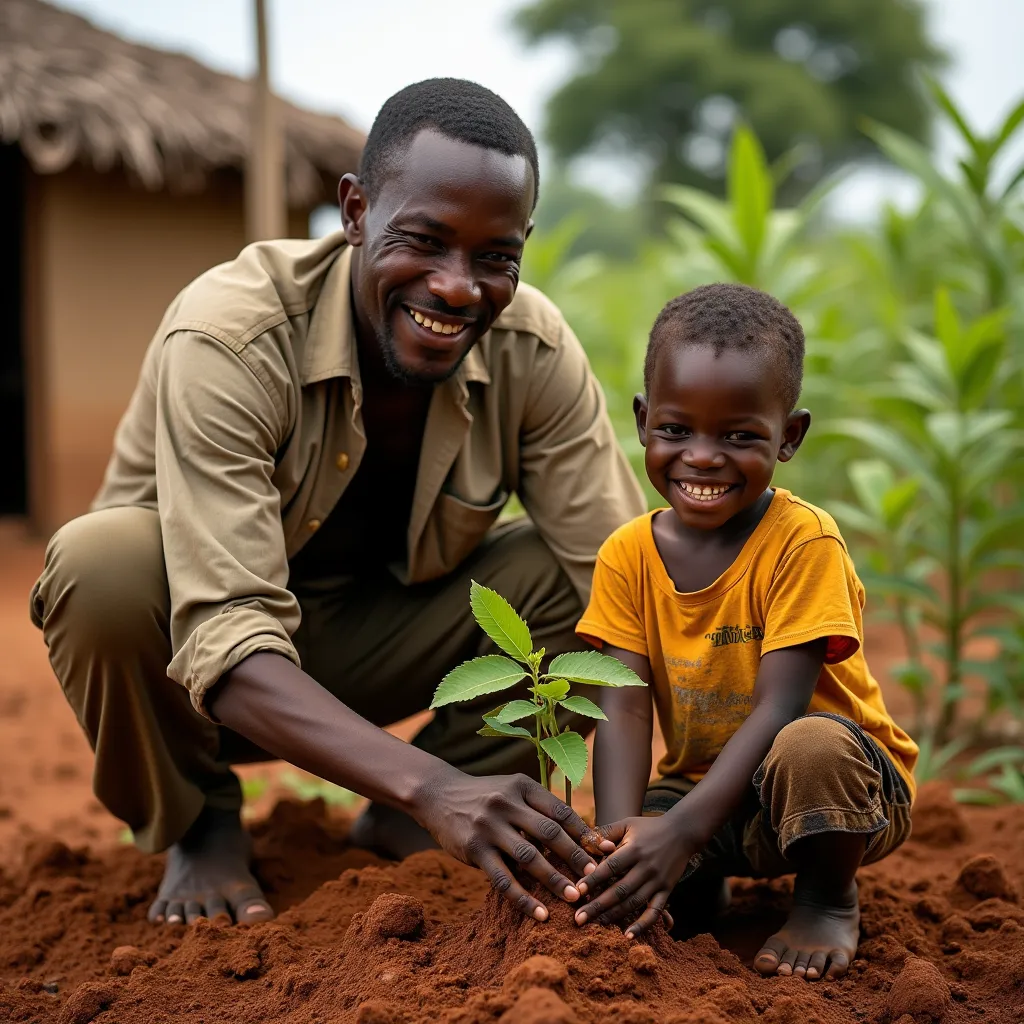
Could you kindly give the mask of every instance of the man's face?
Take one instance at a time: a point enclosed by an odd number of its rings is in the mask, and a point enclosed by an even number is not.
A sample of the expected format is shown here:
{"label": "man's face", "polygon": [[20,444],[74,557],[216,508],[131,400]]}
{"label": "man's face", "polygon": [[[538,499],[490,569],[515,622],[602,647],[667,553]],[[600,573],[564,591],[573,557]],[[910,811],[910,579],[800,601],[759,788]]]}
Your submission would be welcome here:
{"label": "man's face", "polygon": [[346,175],[339,191],[345,235],[356,250],[353,261],[353,289],[357,321],[375,336],[392,375],[409,383],[434,384],[450,377],[473,346],[513,298],[518,282],[523,248],[530,229],[534,187],[532,169],[525,158],[454,141],[432,130],[423,130],[399,156],[372,204],[356,179]]}

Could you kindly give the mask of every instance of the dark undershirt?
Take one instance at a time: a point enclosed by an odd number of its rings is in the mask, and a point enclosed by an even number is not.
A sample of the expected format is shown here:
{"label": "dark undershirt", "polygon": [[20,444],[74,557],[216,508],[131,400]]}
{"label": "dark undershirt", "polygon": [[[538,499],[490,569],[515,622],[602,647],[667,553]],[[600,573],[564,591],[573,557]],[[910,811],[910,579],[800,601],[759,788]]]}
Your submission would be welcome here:
{"label": "dark undershirt", "polygon": [[426,417],[432,390],[421,391],[412,405],[407,392],[400,403],[390,400],[389,394],[374,395],[366,389],[362,413],[367,445],[359,467],[344,493],[318,530],[291,561],[289,586],[344,575],[365,575],[384,570],[391,563],[405,563],[407,556],[407,536]]}

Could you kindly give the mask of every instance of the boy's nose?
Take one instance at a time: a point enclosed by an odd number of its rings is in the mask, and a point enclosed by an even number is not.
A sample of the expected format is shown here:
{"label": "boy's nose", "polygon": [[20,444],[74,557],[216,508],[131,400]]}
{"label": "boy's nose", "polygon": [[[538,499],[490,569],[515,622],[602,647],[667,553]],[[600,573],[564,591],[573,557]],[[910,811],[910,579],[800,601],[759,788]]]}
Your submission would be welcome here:
{"label": "boy's nose", "polygon": [[716,446],[710,443],[702,443],[694,440],[682,453],[683,460],[687,466],[697,469],[707,469],[720,468],[725,465],[725,456]]}

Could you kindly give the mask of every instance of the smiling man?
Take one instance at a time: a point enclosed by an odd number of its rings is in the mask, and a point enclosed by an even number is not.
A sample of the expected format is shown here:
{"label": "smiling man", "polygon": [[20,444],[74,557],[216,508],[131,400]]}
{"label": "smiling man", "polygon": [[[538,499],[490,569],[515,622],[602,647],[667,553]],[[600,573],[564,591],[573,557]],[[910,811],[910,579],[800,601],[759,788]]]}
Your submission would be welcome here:
{"label": "smiling man", "polygon": [[[386,102],[369,134],[358,177],[346,174],[338,189],[344,231],[321,240],[259,243],[192,282],[171,304],[152,341],[93,511],[63,527],[52,539],[31,603],[61,685],[96,753],[94,791],[107,808],[130,826],[142,851],[170,850],[151,921],[179,922],[225,913],[250,923],[273,915],[252,874],[234,763],[278,757],[372,799],[351,833],[354,842],[396,856],[435,844],[479,868],[519,908],[543,921],[547,910],[515,882],[508,865],[516,861],[563,899],[579,894],[522,835],[542,841],[579,872],[587,866],[580,819],[530,778],[532,748],[478,736],[479,715],[494,699],[442,709],[409,745],[379,728],[426,708],[446,671],[486,649],[468,611],[471,578],[497,589],[521,610],[549,655],[579,647],[573,628],[588,595],[596,551],[607,535],[644,509],[640,490],[615,440],[601,392],[578,342],[553,304],[518,279],[538,184],[536,148],[528,129],[502,99],[471,82],[440,78],[409,87]],[[518,493],[530,519],[495,525],[511,494]]]}

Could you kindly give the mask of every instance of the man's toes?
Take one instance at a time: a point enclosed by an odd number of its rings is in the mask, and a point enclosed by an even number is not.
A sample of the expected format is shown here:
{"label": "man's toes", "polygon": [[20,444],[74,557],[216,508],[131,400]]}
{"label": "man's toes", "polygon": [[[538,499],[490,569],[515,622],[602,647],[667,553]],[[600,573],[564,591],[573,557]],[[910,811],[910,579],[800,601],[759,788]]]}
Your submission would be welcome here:
{"label": "man's toes", "polygon": [[147,914],[147,918],[150,923],[157,924],[163,924],[166,918],[167,900],[162,898],[157,898],[151,905]]}
{"label": "man's toes", "polygon": [[847,973],[849,966],[849,958],[845,952],[839,949],[835,949],[830,952],[829,957],[830,963],[825,976],[828,979],[833,979],[841,977]]}
{"label": "man's toes", "polygon": [[220,895],[212,895],[205,900],[206,914],[211,920],[222,920],[231,921],[231,913],[229,909],[227,901]]}
{"label": "man's toes", "polygon": [[258,891],[241,894],[234,899],[228,898],[236,922],[242,924],[266,921],[274,918],[274,913],[263,895]]}
{"label": "man's toes", "polygon": [[778,969],[781,959],[787,950],[786,944],[777,936],[773,936],[766,941],[754,961],[755,968],[760,973],[767,975],[774,974]]}
{"label": "man's toes", "polygon": [[793,972],[796,976],[801,977],[805,975],[810,959],[811,954],[809,952],[800,950],[797,954],[793,967]]}
{"label": "man's toes", "polygon": [[808,979],[817,979],[821,976],[828,958],[825,952],[820,950],[813,953],[808,964],[806,975]]}
{"label": "man's toes", "polygon": [[204,909],[203,904],[196,900],[187,900],[184,905],[185,919],[187,924],[191,925],[196,921],[206,916]]}
{"label": "man's toes", "polygon": [[168,902],[166,913],[166,920],[168,924],[179,924],[184,923],[185,918],[184,913],[184,905],[182,901],[173,899]]}

